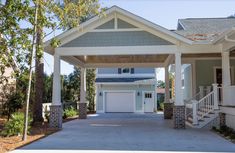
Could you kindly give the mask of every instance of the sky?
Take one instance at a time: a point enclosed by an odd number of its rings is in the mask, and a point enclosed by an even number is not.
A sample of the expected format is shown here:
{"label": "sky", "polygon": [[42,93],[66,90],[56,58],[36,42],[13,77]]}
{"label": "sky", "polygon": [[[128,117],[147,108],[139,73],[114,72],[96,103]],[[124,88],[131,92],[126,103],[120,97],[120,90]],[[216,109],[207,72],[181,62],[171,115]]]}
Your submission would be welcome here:
{"label": "sky", "polygon": [[[168,29],[176,29],[178,19],[191,18],[207,18],[222,17],[226,17],[231,15],[235,13],[235,0],[100,0],[101,6],[104,7],[110,7],[114,5],[118,6],[150,21],[155,23]],[[45,71],[48,75],[53,72],[53,57],[45,53],[44,59],[45,65]],[[73,71],[73,66],[68,64],[64,62],[61,62],[61,74],[68,74]],[[164,70],[160,69],[157,76],[159,80],[164,80]],[[56,33],[52,35],[60,34]]]}

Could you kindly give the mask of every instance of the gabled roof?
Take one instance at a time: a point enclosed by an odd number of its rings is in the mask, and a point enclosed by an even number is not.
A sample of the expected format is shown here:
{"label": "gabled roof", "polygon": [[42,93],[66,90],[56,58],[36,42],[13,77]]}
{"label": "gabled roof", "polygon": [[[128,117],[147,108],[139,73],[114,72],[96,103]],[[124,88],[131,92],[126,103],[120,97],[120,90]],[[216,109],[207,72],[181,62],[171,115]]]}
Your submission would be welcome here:
{"label": "gabled roof", "polygon": [[220,35],[229,30],[233,27],[235,26],[235,18],[189,18],[187,19],[179,19],[178,22],[178,26],[177,31],[174,31],[177,33],[190,39],[194,41],[203,42],[211,42],[219,37]]}
{"label": "gabled roof", "polygon": [[[145,25],[146,26],[152,28],[152,29],[162,33],[172,38],[188,44],[192,44],[194,42],[186,38],[185,37],[171,31],[158,25],[147,20],[123,9],[117,6],[114,6],[104,12],[106,18],[107,17],[114,13],[118,13],[126,16],[129,18],[138,22]],[[95,22],[97,22],[103,18],[99,16],[96,16],[94,17],[83,23],[82,23],[77,27],[76,27],[64,32],[61,34],[55,37],[57,39],[62,41],[64,39],[72,34],[77,33],[81,32],[79,31],[85,31],[83,30],[87,28],[86,27]],[[50,48],[50,40],[46,42],[45,43],[45,48],[48,53],[53,54],[52,48]]]}

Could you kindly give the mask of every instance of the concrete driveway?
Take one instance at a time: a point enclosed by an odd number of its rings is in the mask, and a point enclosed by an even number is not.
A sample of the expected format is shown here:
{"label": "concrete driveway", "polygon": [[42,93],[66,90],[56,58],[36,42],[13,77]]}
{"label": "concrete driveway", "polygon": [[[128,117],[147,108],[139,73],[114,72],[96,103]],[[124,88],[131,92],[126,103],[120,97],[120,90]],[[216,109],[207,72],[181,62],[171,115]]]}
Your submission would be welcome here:
{"label": "concrete driveway", "polygon": [[31,144],[13,152],[21,152],[25,151],[28,152],[34,150],[49,150],[49,152],[57,150],[57,151],[72,150],[80,151],[84,150],[94,152],[95,150],[99,152],[109,151],[128,151],[132,152],[141,151],[176,151],[219,152],[235,152],[235,144],[232,143],[222,138],[216,134],[208,130],[202,129],[195,129],[177,130],[172,128],[172,120],[164,120],[162,114],[103,114],[99,115],[91,115],[85,120],[74,120],[63,124],[63,130]]}

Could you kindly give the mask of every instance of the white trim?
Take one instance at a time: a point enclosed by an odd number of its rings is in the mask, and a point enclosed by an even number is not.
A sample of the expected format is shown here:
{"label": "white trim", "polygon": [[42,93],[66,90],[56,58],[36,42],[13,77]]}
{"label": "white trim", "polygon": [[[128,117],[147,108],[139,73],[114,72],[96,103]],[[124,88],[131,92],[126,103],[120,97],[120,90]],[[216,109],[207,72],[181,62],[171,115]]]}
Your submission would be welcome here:
{"label": "white trim", "polygon": [[126,78],[135,78],[150,77],[155,77],[155,74],[153,73],[144,73],[140,74],[142,73],[138,73],[130,74],[132,73],[126,74],[117,74],[119,73],[115,74],[99,74],[97,73],[96,77],[99,78],[111,78],[109,77],[114,78],[121,78],[119,77]]}
{"label": "white trim", "polygon": [[145,67],[149,68],[150,67],[163,67],[163,63],[95,63],[93,64],[84,64],[85,67],[90,68],[103,68],[108,67],[112,68],[123,67],[140,67],[138,68],[142,67],[145,68]]}
{"label": "white trim", "polygon": [[150,91],[144,90],[146,91],[142,91],[142,110],[145,114],[145,104],[144,106],[145,93],[152,93],[152,97],[154,105],[153,106],[153,111],[154,113],[155,105],[155,94],[154,93],[156,92],[152,91]]}
{"label": "white trim", "polygon": [[101,84],[110,85],[154,85],[154,82],[156,81],[151,81],[153,80],[146,82],[139,82],[144,80],[139,80],[141,81],[133,82],[96,82],[97,85],[100,85],[98,84],[103,85]]}
{"label": "white trim", "polygon": [[121,46],[103,47],[60,47],[55,49],[56,53],[62,56],[83,56],[88,55],[86,56],[93,55],[139,55],[158,54],[172,54],[176,52],[177,52],[177,46],[173,45],[160,45],[156,46]]}
{"label": "white trim", "polygon": [[98,47],[59,47],[55,49],[56,53],[62,56],[78,56],[83,55],[81,56],[88,55],[143,55],[154,54],[152,55],[159,54],[175,54],[176,52],[187,53],[221,53],[221,50],[220,45],[200,45],[186,46],[182,45],[178,47],[175,45],[154,45],[150,46],[118,46]]}
{"label": "white trim", "polygon": [[137,112],[136,111],[136,90],[103,90],[103,109],[106,114],[106,103],[105,96],[106,98],[106,93],[111,92],[118,92],[116,93],[120,92],[133,93],[134,103],[133,109],[133,113]]}
{"label": "white trim", "polygon": [[125,28],[121,29],[95,29],[89,32],[126,32],[131,31],[129,32],[136,31],[144,31],[142,29],[138,28]]}
{"label": "white trim", "polygon": [[118,29],[117,14],[116,12],[115,14],[114,17],[115,15],[114,20],[114,29]]}

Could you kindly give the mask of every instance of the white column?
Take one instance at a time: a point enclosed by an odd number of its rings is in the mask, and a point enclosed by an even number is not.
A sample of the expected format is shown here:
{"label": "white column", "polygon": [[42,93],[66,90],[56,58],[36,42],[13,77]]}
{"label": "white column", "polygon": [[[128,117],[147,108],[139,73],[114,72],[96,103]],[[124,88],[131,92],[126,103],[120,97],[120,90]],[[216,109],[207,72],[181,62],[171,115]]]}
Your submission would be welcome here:
{"label": "white column", "polygon": [[231,85],[230,70],[230,63],[229,52],[222,52],[222,85],[226,87],[226,86],[230,86]]}
{"label": "white column", "polygon": [[197,110],[197,107],[198,101],[194,100],[192,102],[193,118],[193,125],[198,125],[198,119],[197,112],[198,114]]}
{"label": "white column", "polygon": [[204,96],[204,86],[199,86],[199,100],[203,98]]}
{"label": "white column", "polygon": [[213,97],[214,101],[214,109],[217,110],[219,109],[218,104],[218,84],[214,83],[213,85],[212,83],[214,95]]}
{"label": "white column", "polygon": [[52,101],[52,105],[61,105],[61,87],[60,72],[60,57],[59,55],[55,53],[54,56],[54,66],[53,81],[53,86]]}
{"label": "white column", "polygon": [[168,66],[166,66],[165,69],[165,102],[169,102],[170,97],[169,88],[169,75]]}
{"label": "white column", "polygon": [[86,103],[86,69],[85,68],[81,68],[81,79],[80,94],[80,103]]}
{"label": "white column", "polygon": [[175,52],[175,105],[182,106],[180,105],[184,105],[183,99],[182,88],[181,72],[181,53],[177,52],[176,54]]}

